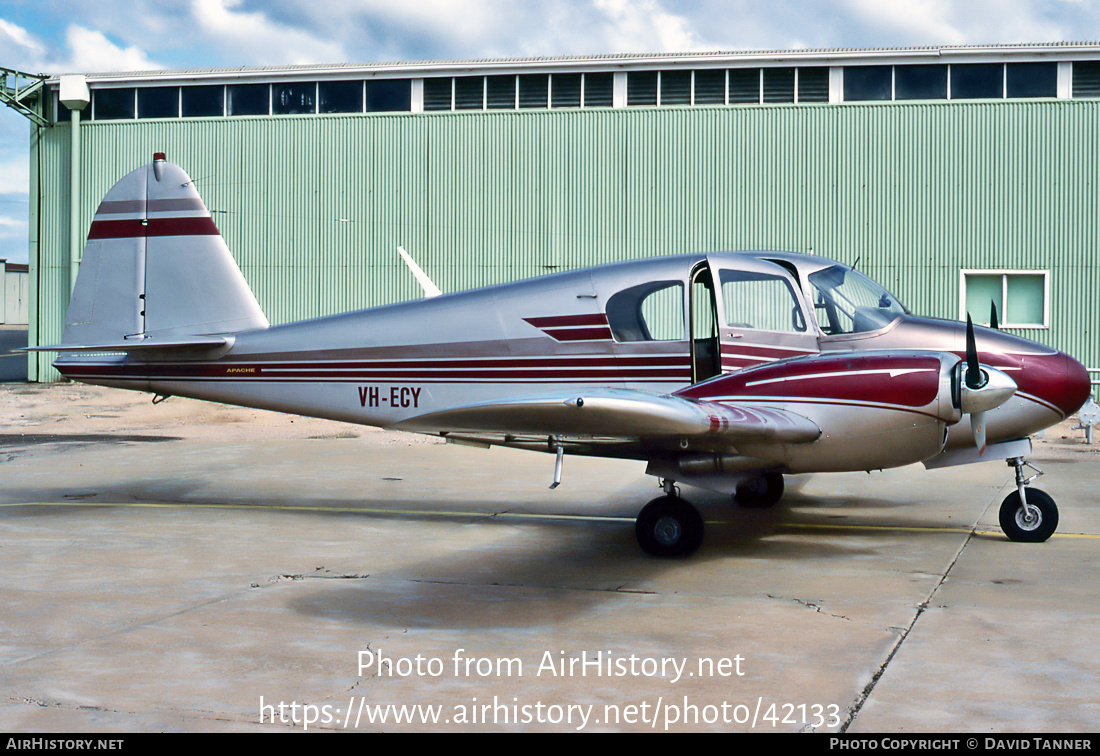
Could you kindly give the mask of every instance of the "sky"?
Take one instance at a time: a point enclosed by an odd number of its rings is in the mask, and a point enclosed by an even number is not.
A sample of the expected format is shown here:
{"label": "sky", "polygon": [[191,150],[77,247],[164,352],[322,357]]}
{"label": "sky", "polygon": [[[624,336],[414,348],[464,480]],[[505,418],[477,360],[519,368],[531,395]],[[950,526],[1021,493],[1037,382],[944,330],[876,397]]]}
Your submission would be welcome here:
{"label": "sky", "polygon": [[[598,54],[1060,42],[1100,41],[1100,0],[721,0],[389,0],[0,0],[0,67],[45,74],[321,63],[361,63],[422,60]],[[0,257],[18,263],[27,261],[28,159],[29,121],[8,108],[0,108]]]}

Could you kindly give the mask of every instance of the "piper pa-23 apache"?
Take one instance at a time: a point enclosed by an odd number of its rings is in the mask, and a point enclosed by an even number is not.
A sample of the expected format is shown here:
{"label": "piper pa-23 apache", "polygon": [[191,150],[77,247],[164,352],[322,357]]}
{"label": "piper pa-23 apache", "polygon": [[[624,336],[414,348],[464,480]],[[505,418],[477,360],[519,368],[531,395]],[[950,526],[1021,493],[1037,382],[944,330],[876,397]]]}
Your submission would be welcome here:
{"label": "piper pa-23 apache", "polygon": [[413,262],[410,266],[429,296],[425,299],[271,327],[189,177],[158,152],[151,163],[124,176],[107,194],[94,215],[60,344],[35,349],[63,353],[54,365],[67,379],[170,396],[181,396],[442,436],[457,442],[514,447],[556,454],[552,488],[560,482],[565,453],[642,460],[665,492],[642,509],[635,526],[641,548],[655,556],[682,556],[695,552],[703,537],[703,518],[679,493],[677,482],[733,495],[741,506],[770,506],[782,497],[784,474],[884,469],[921,462],[930,468],[999,458],[1015,468],[1017,486],[999,510],[1002,528],[1012,541],[1045,541],[1057,527],[1057,507],[1023,475],[1031,434],[1061,421],[1081,406],[1091,390],[1086,370],[1068,355],[992,328],[912,316],[887,291],[850,267],[812,255],[772,252],[692,254],[611,264],[443,296]]}

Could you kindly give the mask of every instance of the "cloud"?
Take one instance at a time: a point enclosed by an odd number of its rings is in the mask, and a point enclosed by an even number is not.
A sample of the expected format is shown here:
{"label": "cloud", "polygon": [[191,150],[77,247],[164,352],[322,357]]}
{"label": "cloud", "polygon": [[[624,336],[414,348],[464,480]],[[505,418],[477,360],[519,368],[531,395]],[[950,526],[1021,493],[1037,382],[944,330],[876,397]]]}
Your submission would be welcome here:
{"label": "cloud", "polygon": [[[22,153],[9,158],[0,163],[0,195],[19,194],[25,199],[28,193],[29,177],[28,160],[24,149]],[[21,137],[25,138],[25,130],[20,133]]]}
{"label": "cloud", "polygon": [[333,63],[344,62],[345,55],[342,45],[316,36],[305,30],[273,21],[264,12],[236,10],[242,5],[241,0],[192,0],[192,17],[204,39],[204,44],[226,46],[241,58],[240,64],[280,64]]}
{"label": "cloud", "polygon": [[74,24],[66,28],[63,41],[44,42],[13,22],[0,19],[0,52],[6,64],[29,72],[82,72],[149,70],[162,67],[151,59],[145,51],[136,45],[124,47],[114,43],[101,31]]}
{"label": "cloud", "polygon": [[146,52],[137,46],[122,48],[110,41],[102,32],[73,25],[66,30],[66,40],[69,51],[68,58],[60,69],[79,72],[124,71],[132,71],[156,69],[163,67],[151,60]]}
{"label": "cloud", "polygon": [[41,55],[46,51],[43,44],[23,28],[13,23],[0,18],[0,44],[4,44],[5,47],[12,46],[26,50],[30,55]]}

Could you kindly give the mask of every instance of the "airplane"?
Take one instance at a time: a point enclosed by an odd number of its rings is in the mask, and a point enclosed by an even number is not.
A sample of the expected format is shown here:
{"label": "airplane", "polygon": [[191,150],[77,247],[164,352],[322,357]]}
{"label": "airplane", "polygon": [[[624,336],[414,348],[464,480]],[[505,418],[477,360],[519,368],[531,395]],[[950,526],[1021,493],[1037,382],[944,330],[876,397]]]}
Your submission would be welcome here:
{"label": "airplane", "polygon": [[441,436],[451,442],[535,450],[555,455],[552,489],[561,482],[565,454],[643,460],[664,493],[643,507],[634,526],[641,549],[656,557],[685,557],[703,542],[704,519],[680,494],[680,484],[722,492],[744,507],[772,506],[782,497],[784,474],[880,470],[921,462],[929,468],[1001,458],[1016,470],[1016,488],[1001,504],[999,523],[1011,541],[1044,542],[1057,528],[1058,510],[1051,496],[1031,486],[1030,435],[1063,420],[1082,405],[1092,390],[1086,369],[1066,354],[993,328],[913,316],[884,288],[847,265],[810,254],[766,251],[692,254],[619,262],[441,296],[415,262],[410,266],[429,296],[422,299],[276,326],[270,325],[188,174],[157,152],[152,162],[122,177],[101,201],[90,227],[60,344],[30,348],[61,353],[54,365],[68,380],[154,393],[154,401],[180,396]]}

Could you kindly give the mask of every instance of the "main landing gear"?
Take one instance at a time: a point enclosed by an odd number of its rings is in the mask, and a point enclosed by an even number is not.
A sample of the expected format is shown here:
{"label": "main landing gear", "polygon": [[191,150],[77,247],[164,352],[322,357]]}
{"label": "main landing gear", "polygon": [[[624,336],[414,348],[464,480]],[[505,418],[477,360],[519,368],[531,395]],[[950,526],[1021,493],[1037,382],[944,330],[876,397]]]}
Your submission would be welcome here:
{"label": "main landing gear", "polygon": [[[1044,473],[1018,456],[1007,460],[1008,465],[1014,467],[1017,490],[1006,497],[1000,506],[999,521],[1002,529],[1011,541],[1036,543],[1046,541],[1056,530],[1059,520],[1057,507],[1054,501],[1047,493],[1035,488],[1024,488],[1032,481]],[[1025,479],[1022,469],[1025,465],[1035,470],[1035,474]]]}
{"label": "main landing gear", "polygon": [[741,507],[756,509],[768,508],[775,505],[783,495],[784,489],[784,483],[782,473],[771,472],[755,476],[747,479],[737,486],[735,496],[736,503]]}
{"label": "main landing gear", "polygon": [[704,531],[703,519],[695,507],[680,497],[679,492],[673,481],[665,480],[661,482],[666,494],[652,501],[643,508],[636,521],[636,536],[641,547],[649,555],[659,557],[686,557],[695,552],[701,544]]}
{"label": "main landing gear", "polygon": [[[701,544],[704,532],[704,522],[697,509],[681,497],[674,481],[662,478],[661,484],[665,494],[650,502],[643,508],[636,521],[636,536],[641,547],[649,555],[659,557],[686,557],[695,552]],[[737,486],[735,500],[741,506],[747,508],[763,508],[772,506],[778,502],[783,494],[784,486],[782,474],[773,472],[750,477]]]}

